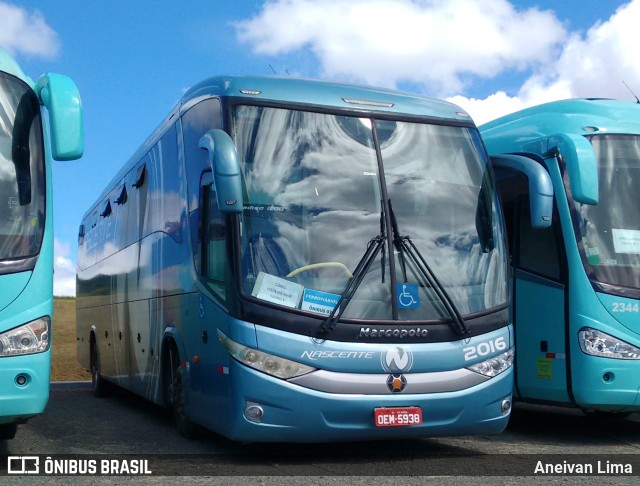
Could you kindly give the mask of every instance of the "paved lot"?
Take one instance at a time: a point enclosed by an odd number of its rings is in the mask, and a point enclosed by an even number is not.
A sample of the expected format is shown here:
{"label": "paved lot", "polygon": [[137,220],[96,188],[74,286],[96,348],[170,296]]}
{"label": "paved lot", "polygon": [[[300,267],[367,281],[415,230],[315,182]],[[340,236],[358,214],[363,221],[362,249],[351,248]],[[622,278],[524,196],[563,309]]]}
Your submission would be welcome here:
{"label": "paved lot", "polygon": [[[632,464],[633,476],[614,476],[596,473],[589,477],[553,476],[544,480],[565,484],[574,480],[587,484],[640,484],[640,416],[636,415],[621,421],[598,422],[586,417],[579,411],[552,407],[516,405],[509,427],[499,436],[462,437],[414,440],[308,445],[274,444],[237,444],[206,431],[198,440],[187,440],[178,435],[166,411],[126,392],[119,392],[107,399],[94,399],[87,383],[77,384],[53,384],[47,411],[20,428],[15,439],[0,444],[0,454],[19,455],[52,455],[65,454],[83,458],[108,457],[146,458],[152,469],[168,476],[190,475],[190,483],[207,480],[227,484],[291,484],[289,476],[304,476],[306,484],[343,484],[347,475],[351,484],[423,484],[426,476],[438,476],[439,484],[487,484],[502,476],[496,484],[524,484],[541,479],[532,475],[537,463],[578,464],[601,462],[603,468],[619,463]],[[119,484],[141,478],[79,478],[74,481],[92,483],[103,481]],[[30,483],[55,484],[54,478],[29,478]],[[144,477],[146,483],[167,484],[168,478]],[[514,474],[531,477],[516,480]],[[422,482],[412,482],[422,476]]]}

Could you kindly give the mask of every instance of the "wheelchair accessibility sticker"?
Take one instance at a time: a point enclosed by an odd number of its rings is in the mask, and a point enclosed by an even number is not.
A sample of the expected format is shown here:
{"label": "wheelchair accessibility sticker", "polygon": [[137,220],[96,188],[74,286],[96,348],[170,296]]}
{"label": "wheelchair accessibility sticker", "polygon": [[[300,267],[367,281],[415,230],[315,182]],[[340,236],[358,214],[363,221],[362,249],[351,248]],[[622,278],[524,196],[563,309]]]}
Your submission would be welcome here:
{"label": "wheelchair accessibility sticker", "polygon": [[400,309],[414,309],[420,307],[419,300],[419,289],[417,284],[406,283],[396,284],[397,296],[397,304]]}

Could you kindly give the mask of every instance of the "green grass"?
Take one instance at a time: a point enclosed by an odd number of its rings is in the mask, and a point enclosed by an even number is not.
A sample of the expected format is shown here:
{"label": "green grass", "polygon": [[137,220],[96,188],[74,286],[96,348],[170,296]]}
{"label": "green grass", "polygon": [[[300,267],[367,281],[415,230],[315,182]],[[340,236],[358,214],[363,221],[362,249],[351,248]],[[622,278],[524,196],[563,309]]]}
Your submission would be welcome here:
{"label": "green grass", "polygon": [[51,381],[77,381],[90,380],[90,374],[79,365],[76,355],[76,331],[75,298],[71,297],[54,297],[54,303],[52,353]]}

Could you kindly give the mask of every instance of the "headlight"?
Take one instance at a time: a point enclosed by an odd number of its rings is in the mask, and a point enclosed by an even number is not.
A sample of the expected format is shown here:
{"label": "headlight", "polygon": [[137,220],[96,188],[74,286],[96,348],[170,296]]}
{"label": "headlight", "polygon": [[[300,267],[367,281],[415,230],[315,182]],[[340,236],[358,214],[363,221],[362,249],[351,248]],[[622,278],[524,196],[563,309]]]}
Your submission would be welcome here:
{"label": "headlight", "polygon": [[50,317],[43,317],[23,325],[0,334],[0,357],[31,354],[43,352],[49,349],[50,342],[49,337],[50,321]]}
{"label": "headlight", "polygon": [[259,351],[255,349],[237,343],[218,331],[219,339],[224,345],[231,356],[240,362],[255,369],[273,376],[284,379],[288,379],[308,373],[315,370],[315,368],[296,362]]}
{"label": "headlight", "polygon": [[585,354],[607,358],[618,359],[635,360],[640,359],[640,348],[634,346],[610,335],[591,328],[584,328],[579,331],[578,336],[579,342],[581,349]]}
{"label": "headlight", "polygon": [[497,356],[468,367],[468,369],[486,376],[491,377],[497,376],[512,366],[513,362],[515,348],[512,347],[511,349]]}

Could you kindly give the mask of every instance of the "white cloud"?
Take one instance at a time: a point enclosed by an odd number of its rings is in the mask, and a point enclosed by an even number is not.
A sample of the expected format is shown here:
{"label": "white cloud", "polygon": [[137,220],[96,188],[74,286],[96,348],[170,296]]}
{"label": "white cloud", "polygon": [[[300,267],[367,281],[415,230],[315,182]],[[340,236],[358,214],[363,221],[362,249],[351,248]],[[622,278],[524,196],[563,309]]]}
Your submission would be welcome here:
{"label": "white cloud", "polygon": [[[236,24],[238,38],[251,46],[255,53],[276,56],[308,50],[318,59],[321,77],[352,80],[393,87],[407,82],[425,93],[448,99],[466,109],[479,124],[519,109],[549,101],[574,97],[604,97],[633,99],[623,80],[640,96],[640,63],[636,52],[640,43],[640,0],[634,0],[618,8],[609,19],[595,24],[585,33],[567,32],[552,12],[535,9],[519,10],[507,0],[351,0],[275,0],[266,2],[257,16]],[[464,94],[476,79],[499,79],[508,69],[524,73],[525,82],[514,92],[497,91],[482,100]]]}
{"label": "white cloud", "polygon": [[58,53],[60,46],[60,42],[56,33],[46,22],[41,13],[37,11],[31,13],[22,8],[0,0],[0,45],[13,54],[21,54],[49,58],[54,58]]}
{"label": "white cloud", "polygon": [[392,86],[405,82],[425,86],[425,91],[447,96],[460,91],[469,77],[491,78],[506,69],[521,69],[551,61],[558,44],[567,37],[564,28],[551,12],[535,9],[517,10],[506,0],[351,0],[275,0],[265,4],[257,16],[235,24],[239,40],[250,45],[255,53],[277,56],[309,48],[320,62],[321,76],[362,81],[375,85]]}
{"label": "white cloud", "polygon": [[640,57],[637,52],[640,41],[640,1],[634,0],[616,11],[607,22],[595,24],[583,37],[574,34],[565,46],[561,55],[550,74],[551,80],[546,86],[552,88],[559,83],[566,83],[573,96],[586,97],[607,97],[628,98],[630,94],[623,84],[623,80],[640,91]]}
{"label": "white cloud", "polygon": [[69,257],[70,251],[70,245],[67,243],[63,243],[55,237],[54,242],[54,273],[53,292],[55,296],[75,296],[76,292],[76,270],[75,265]]}
{"label": "white cloud", "polygon": [[547,102],[575,97],[566,82],[561,80],[549,85],[535,83],[531,77],[516,96],[509,96],[503,90],[491,95],[484,99],[469,98],[459,95],[447,98],[447,100],[460,106],[470,114],[477,126],[494,119],[525,108]]}
{"label": "white cloud", "polygon": [[467,110],[478,124],[486,122],[505,114],[527,107],[550,101],[576,97],[600,97],[633,100],[633,96],[622,82],[624,81],[640,96],[640,64],[636,48],[640,43],[640,0],[635,0],[621,7],[605,22],[595,24],[583,36],[575,33],[570,36],[556,61],[537,71],[528,78],[516,95],[510,97],[503,93],[497,93],[481,100],[458,96],[448,99]]}

